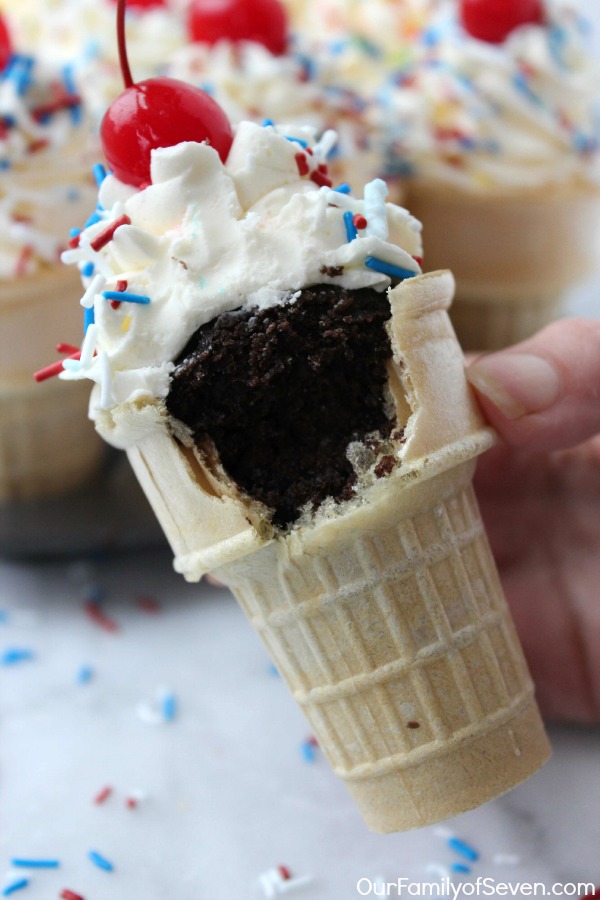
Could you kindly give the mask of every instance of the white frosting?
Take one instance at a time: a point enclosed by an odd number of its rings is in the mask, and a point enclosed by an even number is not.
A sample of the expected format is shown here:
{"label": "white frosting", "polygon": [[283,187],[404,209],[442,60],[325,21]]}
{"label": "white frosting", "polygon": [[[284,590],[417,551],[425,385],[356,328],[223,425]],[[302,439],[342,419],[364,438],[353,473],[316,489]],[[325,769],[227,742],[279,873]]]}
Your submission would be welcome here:
{"label": "white frosting", "polygon": [[43,115],[43,111],[59,97],[67,98],[67,103],[76,99],[74,86],[64,72],[49,66],[32,57],[16,57],[0,81],[0,117],[5,124],[0,135],[0,278],[5,279],[32,274],[42,266],[58,264],[60,252],[67,243],[69,227],[83,224],[95,205],[95,188],[91,172],[85,114],[80,105],[68,106]]}
{"label": "white frosting", "polygon": [[394,76],[380,94],[381,107],[379,121],[386,135],[390,158],[423,178],[477,192],[503,188],[538,188],[546,184],[600,183],[600,68],[589,28],[573,4],[548,0],[544,25],[525,25],[513,31],[503,43],[495,45],[475,39],[464,32],[456,21],[454,6],[438,14],[422,37],[418,62]]}
{"label": "white frosting", "polygon": [[[101,186],[102,221],[84,230],[78,249],[65,253],[64,262],[94,265],[94,274],[88,273],[83,304],[93,303],[96,320],[80,364],[74,363],[63,378],[89,377],[100,385],[93,395],[91,413],[106,438],[122,447],[134,439],[127,426],[115,430],[115,421],[127,405],[165,399],[174,360],[196,329],[224,311],[255,307],[264,308],[289,300],[301,288],[325,282],[351,289],[369,286],[382,291],[403,274],[390,277],[364,265],[370,256],[415,275],[420,271],[421,226],[405,209],[384,202],[385,186],[376,180],[365,188],[365,200],[337,192],[312,180],[323,181],[317,167],[325,165],[323,151],[331,142],[316,143],[311,129],[263,127],[247,122],[239,124],[226,164],[207,144],[186,143],[152,152],[151,185],[138,192],[109,175]],[[127,281],[127,291],[149,297],[149,304],[123,302],[116,310],[101,294],[116,287],[118,281]],[[90,247],[95,238],[123,214],[131,220],[116,230],[113,239],[97,253]],[[367,209],[370,223],[349,242],[343,213],[364,214]],[[292,134],[305,142],[312,154],[287,137]]]}

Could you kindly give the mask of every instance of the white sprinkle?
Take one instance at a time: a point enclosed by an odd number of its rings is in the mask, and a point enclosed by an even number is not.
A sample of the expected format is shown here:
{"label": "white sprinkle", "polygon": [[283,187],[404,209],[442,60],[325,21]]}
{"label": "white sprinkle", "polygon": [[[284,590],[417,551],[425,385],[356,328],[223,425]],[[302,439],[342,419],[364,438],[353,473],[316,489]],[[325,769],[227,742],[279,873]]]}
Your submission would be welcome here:
{"label": "white sprinkle", "polygon": [[104,276],[100,274],[96,274],[92,279],[80,301],[81,306],[85,308],[93,308],[96,296],[102,292],[106,284],[106,280]]}
{"label": "white sprinkle", "polygon": [[336,145],[338,139],[337,134],[333,129],[327,129],[318,142],[313,148],[313,154],[323,160],[326,160],[329,155]]}
{"label": "white sprinkle", "polygon": [[507,865],[511,866],[520,864],[521,858],[515,854],[510,854],[496,853],[492,858],[492,863],[499,865]]}
{"label": "white sprinkle", "polygon": [[387,212],[385,202],[388,192],[388,188],[385,182],[381,179],[375,179],[366,184],[364,190],[364,214],[367,220],[366,235],[378,237],[383,240],[387,240],[388,235]]}
{"label": "white sprinkle", "polygon": [[91,364],[96,347],[97,325],[93,323],[88,326],[82,347],[80,363],[83,369],[88,368]]}

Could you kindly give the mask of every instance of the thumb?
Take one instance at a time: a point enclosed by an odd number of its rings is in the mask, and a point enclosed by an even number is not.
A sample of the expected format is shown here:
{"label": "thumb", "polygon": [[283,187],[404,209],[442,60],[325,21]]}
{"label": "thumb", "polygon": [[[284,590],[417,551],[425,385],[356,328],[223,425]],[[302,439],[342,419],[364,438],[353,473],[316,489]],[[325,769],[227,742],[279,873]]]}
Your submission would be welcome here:
{"label": "thumb", "polygon": [[564,319],[549,326],[531,338],[512,347],[477,358],[466,370],[467,378],[475,390],[481,409],[488,421],[508,445],[536,452],[564,449],[577,445],[600,432],[600,321],[581,319]]}

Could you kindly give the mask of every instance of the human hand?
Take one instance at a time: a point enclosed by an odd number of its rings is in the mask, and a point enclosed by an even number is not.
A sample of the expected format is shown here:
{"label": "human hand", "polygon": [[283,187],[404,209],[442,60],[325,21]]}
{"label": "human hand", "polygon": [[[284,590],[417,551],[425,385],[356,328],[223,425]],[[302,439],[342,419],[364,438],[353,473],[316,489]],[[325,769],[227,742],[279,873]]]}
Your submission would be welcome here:
{"label": "human hand", "polygon": [[475,359],[467,369],[467,376],[474,389],[485,417],[498,433],[501,442],[479,460],[474,484],[503,585],[531,670],[542,712],[548,719],[600,723],[600,320],[566,319],[553,324],[519,345]]}

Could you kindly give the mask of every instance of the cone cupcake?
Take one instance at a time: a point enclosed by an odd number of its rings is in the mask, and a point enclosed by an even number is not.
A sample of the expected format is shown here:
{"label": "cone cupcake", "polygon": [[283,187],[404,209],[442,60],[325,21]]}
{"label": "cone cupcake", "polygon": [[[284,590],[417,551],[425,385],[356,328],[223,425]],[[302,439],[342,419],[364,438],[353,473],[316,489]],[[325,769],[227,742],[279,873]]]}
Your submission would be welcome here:
{"label": "cone cupcake", "polygon": [[449,272],[420,275],[420,225],[406,210],[385,202],[386,187],[379,179],[366,185],[363,199],[328,186],[326,147],[309,132],[242,123],[222,158],[208,144],[182,143],[153,151],[146,183],[137,188],[110,174],[100,188],[101,221],[90,226],[64,260],[79,264],[95,258],[99,274],[83,297],[95,313],[80,358],[63,376],[96,380],[90,408],[99,433],[126,453],[173,549],[176,569],[192,582],[210,572],[231,587],[308,718],[335,771],[344,779],[370,827],[381,832],[415,827],[461,812],[500,794],[532,774],[547,758],[548,746],[471,489],[474,461],[494,440],[477,413],[464,377],[462,354],[447,315],[454,284]]}

